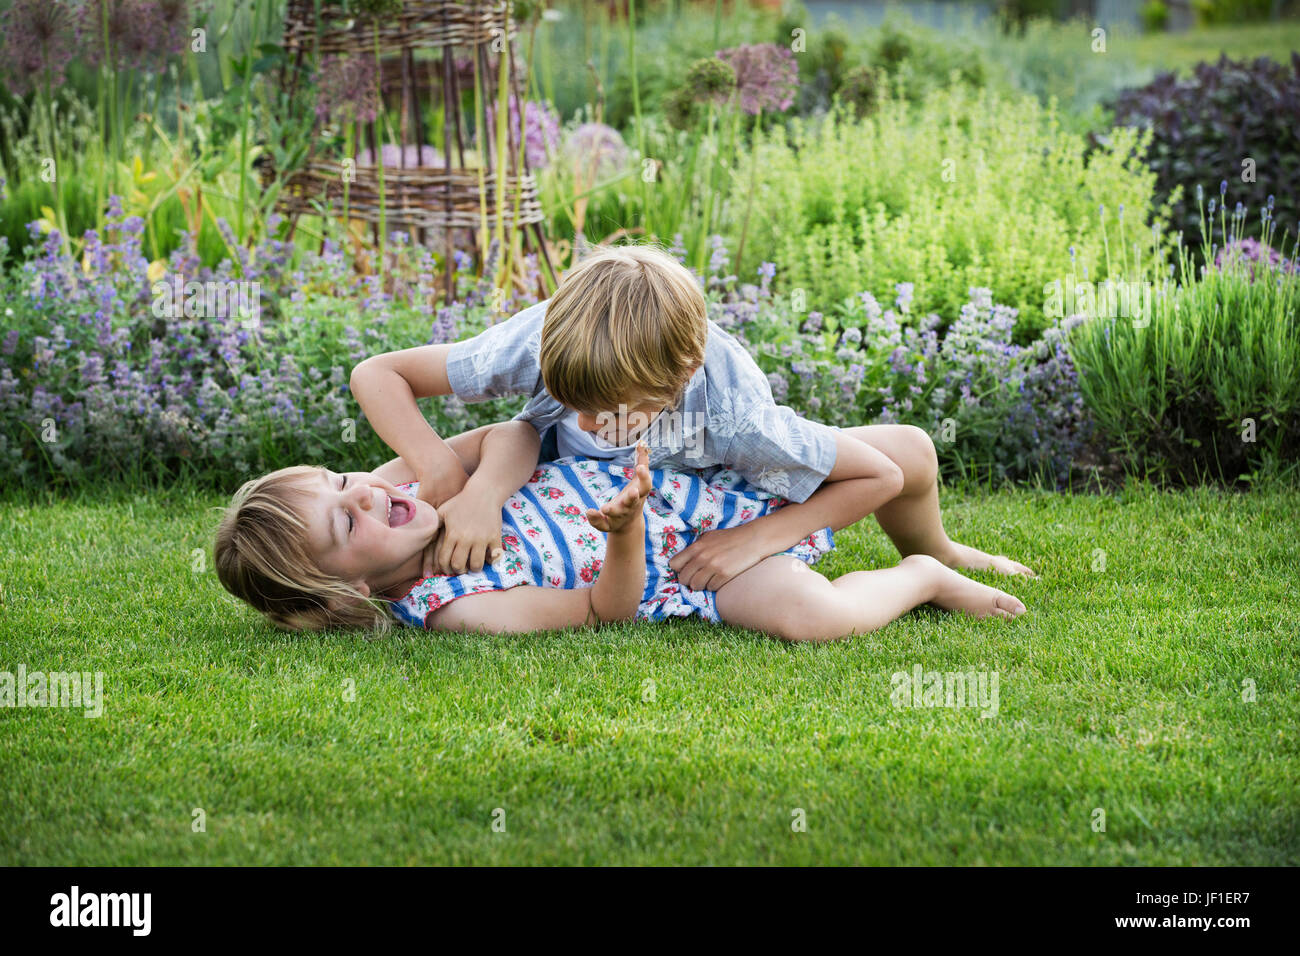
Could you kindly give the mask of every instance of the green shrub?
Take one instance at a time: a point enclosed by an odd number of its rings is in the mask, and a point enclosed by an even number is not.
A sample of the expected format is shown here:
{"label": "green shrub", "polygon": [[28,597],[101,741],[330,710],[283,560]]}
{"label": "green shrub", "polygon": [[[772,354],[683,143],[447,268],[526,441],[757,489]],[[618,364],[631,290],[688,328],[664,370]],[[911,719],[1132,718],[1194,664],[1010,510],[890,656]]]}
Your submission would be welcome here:
{"label": "green shrub", "polygon": [[[1195,12],[1198,25],[1204,26],[1233,23],[1256,22],[1271,19],[1275,6],[1281,8],[1287,4],[1279,4],[1274,0],[1193,0],[1192,6]],[[1295,13],[1293,4],[1290,12]]]}
{"label": "green shrub", "polygon": [[837,109],[821,121],[792,121],[789,134],[779,128],[761,136],[736,177],[741,182],[755,181],[753,216],[738,274],[746,275],[760,259],[778,263],[784,287],[806,289],[810,308],[822,308],[862,291],[914,282],[917,312],[957,316],[971,288],[990,288],[994,301],[1018,310],[1017,340],[1028,341],[1046,325],[1044,285],[1065,275],[1072,246],[1079,264],[1102,279],[1106,260],[1097,210],[1103,206],[1112,218],[1126,209],[1131,233],[1127,241],[1149,251],[1153,243],[1149,226],[1160,217],[1152,205],[1154,178],[1141,161],[1144,142],[1136,132],[1118,129],[1107,146],[1088,153],[1084,139],[1061,129],[1054,112],[1021,95],[1011,98],[954,87],[931,94],[918,111],[890,96],[873,116],[856,122]]}
{"label": "green shrub", "polygon": [[1149,0],[1140,10],[1140,16],[1144,32],[1150,33],[1161,32],[1167,29],[1169,16],[1169,6],[1162,0]]}
{"label": "green shrub", "polygon": [[1152,130],[1148,161],[1157,176],[1158,195],[1175,203],[1173,224],[1189,236],[1196,235],[1200,217],[1194,198],[1197,187],[1210,189],[1227,180],[1244,203],[1261,209],[1271,194],[1276,198],[1275,218],[1294,233],[1300,220],[1300,60],[1300,54],[1293,54],[1289,66],[1262,57],[1250,62],[1221,57],[1217,63],[1200,63],[1188,79],[1166,72],[1146,86],[1124,91],[1116,102],[1116,122]]}

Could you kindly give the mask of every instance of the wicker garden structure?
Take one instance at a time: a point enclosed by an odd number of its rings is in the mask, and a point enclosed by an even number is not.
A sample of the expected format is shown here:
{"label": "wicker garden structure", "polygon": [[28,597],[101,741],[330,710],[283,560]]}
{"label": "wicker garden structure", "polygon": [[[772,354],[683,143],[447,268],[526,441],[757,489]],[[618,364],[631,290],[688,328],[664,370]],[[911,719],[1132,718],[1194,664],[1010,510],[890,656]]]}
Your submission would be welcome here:
{"label": "wicker garden structure", "polygon": [[[394,90],[393,69],[400,74],[400,110],[388,115],[390,133],[397,132],[400,147],[389,162],[379,123],[354,120],[356,149],[368,143],[367,162],[322,156],[317,146],[324,121],[317,119],[309,159],[286,180],[278,205],[291,221],[324,208],[370,223],[378,240],[380,227],[411,231],[416,242],[445,243],[445,289],[448,301],[454,297],[453,266],[456,236],[468,236],[481,252],[488,246],[484,229],[500,229],[510,244],[519,233],[524,249],[536,248],[553,283],[557,277],[547,249],[536,182],[520,143],[524,113],[515,46],[516,29],[507,0],[402,0],[395,12],[370,15],[348,11],[335,0],[288,0],[283,46],[293,64],[293,85],[309,56],[318,68],[326,57],[365,57],[378,68],[378,90]],[[519,119],[506,122],[505,163],[486,111],[504,89],[517,105]],[[441,96],[443,129],[437,132],[441,148],[428,144],[421,97]],[[472,129],[478,134],[478,149],[467,149],[468,128],[461,103],[475,103]],[[461,76],[466,62],[473,67],[472,80]],[[466,57],[458,71],[457,52]]]}

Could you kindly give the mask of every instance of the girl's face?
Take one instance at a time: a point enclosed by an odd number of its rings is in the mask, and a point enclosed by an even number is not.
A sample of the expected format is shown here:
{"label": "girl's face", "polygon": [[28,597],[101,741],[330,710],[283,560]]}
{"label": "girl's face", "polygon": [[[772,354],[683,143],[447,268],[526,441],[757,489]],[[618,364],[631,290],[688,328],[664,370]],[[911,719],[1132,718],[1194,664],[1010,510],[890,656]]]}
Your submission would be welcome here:
{"label": "girl's face", "polygon": [[437,533],[441,520],[432,505],[400,493],[393,485],[373,473],[359,472],[338,473],[322,469],[318,478],[308,479],[313,496],[307,507],[308,543],[321,570],[353,584],[365,594],[379,592],[419,577],[422,552]]}

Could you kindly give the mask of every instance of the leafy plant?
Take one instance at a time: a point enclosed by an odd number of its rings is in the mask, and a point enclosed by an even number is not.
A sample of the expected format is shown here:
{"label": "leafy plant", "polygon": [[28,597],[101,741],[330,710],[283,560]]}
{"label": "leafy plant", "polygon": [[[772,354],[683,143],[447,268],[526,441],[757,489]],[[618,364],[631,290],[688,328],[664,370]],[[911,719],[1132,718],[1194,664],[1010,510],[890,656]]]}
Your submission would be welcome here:
{"label": "leafy plant", "polygon": [[1233,193],[1246,205],[1262,209],[1269,195],[1276,196],[1275,218],[1281,228],[1295,232],[1300,221],[1300,92],[1300,54],[1293,53],[1289,66],[1263,57],[1250,62],[1222,57],[1215,63],[1201,63],[1188,79],[1166,72],[1145,86],[1124,91],[1115,102],[1116,123],[1151,130],[1148,163],[1156,175],[1157,197],[1172,202],[1172,224],[1190,236],[1198,234],[1199,214],[1193,198],[1197,186],[1212,187],[1223,179],[1233,183]]}
{"label": "leafy plant", "polygon": [[1143,138],[1131,130],[1118,130],[1107,147],[1089,152],[1085,138],[1061,129],[1055,112],[1024,96],[1006,97],[958,86],[932,92],[918,112],[896,96],[888,96],[873,115],[856,122],[840,108],[819,121],[792,120],[789,133],[779,128],[763,135],[742,162],[737,181],[756,180],[750,248],[753,261],[778,262],[783,287],[805,289],[810,308],[822,310],[862,291],[913,282],[918,313],[935,312],[947,320],[958,314],[972,288],[990,288],[993,300],[1018,310],[1017,337],[1026,343],[1047,325],[1043,285],[1065,275],[1070,247],[1096,280],[1104,276],[1107,259],[1097,210],[1128,215],[1128,242],[1148,251],[1155,242],[1149,227],[1161,218],[1152,200],[1154,177],[1142,163]]}

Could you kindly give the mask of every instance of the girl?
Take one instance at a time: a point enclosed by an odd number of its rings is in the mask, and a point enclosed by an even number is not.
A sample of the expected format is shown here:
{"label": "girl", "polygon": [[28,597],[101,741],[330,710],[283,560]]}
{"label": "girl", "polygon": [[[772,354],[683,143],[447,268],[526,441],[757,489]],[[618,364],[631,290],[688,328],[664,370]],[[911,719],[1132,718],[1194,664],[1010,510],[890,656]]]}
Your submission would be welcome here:
{"label": "girl", "polygon": [[[782,553],[767,557],[714,592],[693,590],[679,583],[668,561],[704,531],[736,526],[784,506],[785,501],[749,486],[734,472],[697,473],[665,469],[649,472],[646,446],[638,445],[636,467],[572,457],[536,467],[537,433],[527,422],[508,422],[480,431],[479,446],[461,457],[476,492],[502,504],[503,552],[480,571],[422,577],[423,555],[439,531],[439,513],[416,496],[415,474],[400,458],[376,472],[342,474],[311,467],[286,468],[242,486],[218,528],[214,557],[222,585],[280,626],[292,629],[385,627],[391,614],[403,623],[435,630],[524,632],[622,620],[650,620],[693,615],[759,630],[787,641],[823,641],[874,630],[924,602],[982,617],[1014,618],[1026,609],[1016,597],[965,578],[930,555],[911,554],[892,569],[850,572],[832,582],[808,566],[833,547],[833,530],[826,527]],[[526,482],[517,475],[522,463],[533,469]]]}

